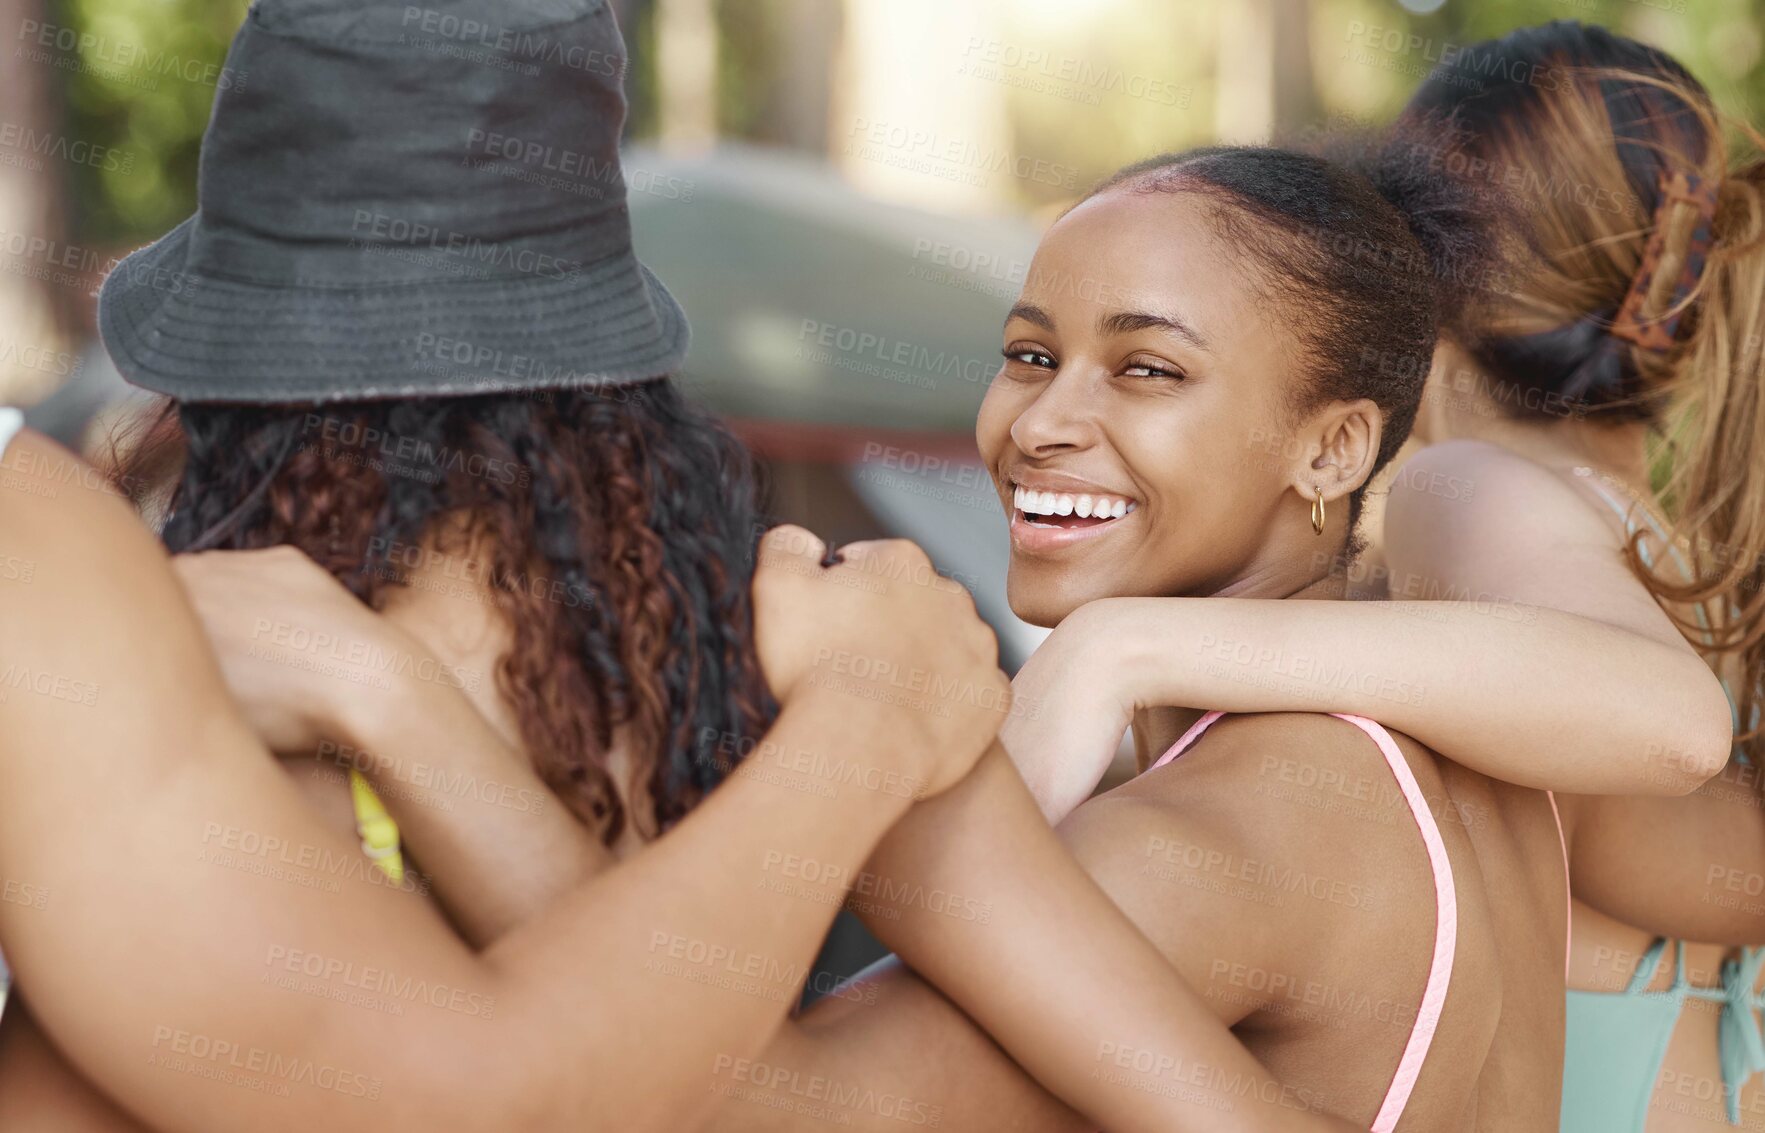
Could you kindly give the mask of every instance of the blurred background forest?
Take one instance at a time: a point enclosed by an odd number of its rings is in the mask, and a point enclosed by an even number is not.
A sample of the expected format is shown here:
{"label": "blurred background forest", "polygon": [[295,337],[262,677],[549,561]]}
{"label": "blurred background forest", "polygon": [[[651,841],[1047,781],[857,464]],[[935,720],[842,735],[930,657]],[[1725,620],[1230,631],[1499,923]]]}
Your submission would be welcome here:
{"label": "blurred background forest", "polygon": [[[1368,122],[1386,119],[1440,56],[1527,23],[1566,18],[1600,23],[1664,48],[1685,62],[1738,114],[1765,98],[1765,3],[1755,0],[1320,0],[692,0],[619,0],[632,57],[630,137],[682,146],[734,139],[795,150],[839,163],[845,136],[840,110],[880,94],[895,123],[910,126],[985,123],[988,139],[1093,176],[1147,153],[1224,138],[1239,140],[1338,120]],[[69,51],[42,48],[39,34],[19,34],[6,69],[46,87],[41,112],[71,135],[139,155],[128,171],[73,165],[64,181],[69,239],[84,245],[131,245],[152,239],[192,212],[198,146],[228,43],[248,5],[244,0],[3,0],[21,29],[29,19],[88,38]],[[1063,185],[1019,177],[998,180],[984,193],[920,187],[919,201],[972,208],[1026,208],[1069,196]],[[898,80],[919,89],[912,119],[889,86]]]}
{"label": "blurred background forest", "polygon": [[[1441,55],[1520,25],[1564,17],[1601,23],[1667,49],[1690,65],[1729,110],[1753,120],[1765,88],[1762,0],[1085,0],[615,0],[631,49],[629,136],[676,154],[736,142],[799,154],[828,165],[862,193],[950,214],[1024,214],[1059,203],[1123,162],[1154,152],[1220,139],[1244,141],[1325,124],[1373,123],[1387,118]],[[88,274],[119,251],[151,240],[194,211],[198,147],[232,35],[248,6],[245,0],[0,0],[0,34],[8,34],[0,107],[8,124],[84,140],[125,158],[103,162],[4,160],[0,165],[0,229],[49,237],[77,249],[74,262]],[[883,153],[859,144],[882,129],[936,136],[930,143],[1026,155],[1046,172],[988,177],[904,167],[912,151]],[[79,296],[42,288],[14,269],[0,298],[5,324],[77,349],[89,314]],[[0,393],[35,399],[52,383],[0,364]]]}

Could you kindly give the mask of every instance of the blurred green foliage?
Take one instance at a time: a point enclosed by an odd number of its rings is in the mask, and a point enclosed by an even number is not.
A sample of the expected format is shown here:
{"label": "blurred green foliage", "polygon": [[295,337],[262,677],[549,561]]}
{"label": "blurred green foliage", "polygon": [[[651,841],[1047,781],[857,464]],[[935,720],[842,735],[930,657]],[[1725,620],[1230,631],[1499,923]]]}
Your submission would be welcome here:
{"label": "blurred green foliage", "polygon": [[[248,0],[47,0],[47,19],[84,35],[80,48],[55,54],[71,134],[134,155],[127,173],[78,165],[70,173],[74,226],[80,240],[101,245],[133,244],[156,237],[194,210],[198,147],[216,91],[218,69]],[[1765,90],[1761,27],[1765,0],[1448,0],[1432,14],[1415,15],[1393,0],[1311,0],[1307,23],[1311,76],[1277,72],[1276,83],[1310,83],[1301,100],[1339,121],[1373,123],[1393,114],[1440,54],[1523,25],[1566,17],[1601,23],[1672,52],[1709,85],[1725,109],[1755,123]],[[1094,70],[1160,80],[1180,101],[1103,91],[1096,96],[1072,83],[1062,97],[1014,86],[1007,95],[1013,132],[1022,148],[1097,176],[1141,155],[1211,141],[1217,127],[1216,100],[1239,76],[1239,63],[1222,51],[1221,23],[1236,0],[1093,0],[1092,7],[1069,7],[1049,26],[1045,2],[1000,5],[1001,35],[1013,43],[1046,45]],[[781,65],[780,10],[768,0],[716,0],[720,31],[719,126],[728,136],[766,139],[771,73]],[[652,0],[621,0],[633,63],[626,83],[633,102],[628,132],[641,139],[655,129],[654,13]],[[1399,51],[1357,50],[1370,28],[1393,29],[1422,43]],[[1048,204],[1056,190],[1019,182],[1026,205]]]}
{"label": "blurred green foliage", "polygon": [[226,49],[249,4],[240,0],[50,0],[45,22],[80,32],[80,41],[71,52],[56,52],[69,130],[73,135],[135,155],[128,171],[74,165],[69,182],[75,230],[84,243],[124,246],[154,238],[193,212],[199,140],[209,118]]}

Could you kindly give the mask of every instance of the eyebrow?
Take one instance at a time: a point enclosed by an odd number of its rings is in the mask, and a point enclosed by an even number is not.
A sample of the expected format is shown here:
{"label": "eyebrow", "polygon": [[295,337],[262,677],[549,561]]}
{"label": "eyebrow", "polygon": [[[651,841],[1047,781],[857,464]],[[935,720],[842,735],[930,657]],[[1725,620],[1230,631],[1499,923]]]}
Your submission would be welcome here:
{"label": "eyebrow", "polygon": [[1163,315],[1144,312],[1116,312],[1098,318],[1098,331],[1104,335],[1123,334],[1149,329],[1166,331],[1183,339],[1199,350],[1211,352],[1208,343],[1198,332],[1174,315]]}
{"label": "eyebrow", "polygon": [[1022,319],[1051,332],[1055,329],[1052,317],[1041,308],[1033,304],[1019,302],[1014,305],[1008,314],[1007,323],[1015,319]]}
{"label": "eyebrow", "polygon": [[[1205,338],[1178,317],[1144,312],[1115,312],[1098,318],[1099,333],[1106,335],[1125,334],[1148,329],[1161,330],[1175,335],[1200,350],[1211,353],[1211,348]],[[1011,308],[1006,321],[1022,319],[1051,332],[1055,330],[1053,317],[1036,304],[1019,302]]]}

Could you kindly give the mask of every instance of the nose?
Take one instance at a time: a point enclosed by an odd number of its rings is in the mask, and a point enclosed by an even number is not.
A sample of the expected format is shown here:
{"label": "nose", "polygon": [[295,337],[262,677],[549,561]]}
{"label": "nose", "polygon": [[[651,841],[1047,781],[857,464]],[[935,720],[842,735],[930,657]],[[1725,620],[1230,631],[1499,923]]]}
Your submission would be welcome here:
{"label": "nose", "polygon": [[1017,448],[1027,456],[1039,458],[1082,449],[1090,444],[1094,433],[1095,398],[1084,375],[1069,365],[1044,383],[1034,399],[1013,422],[1009,434]]}

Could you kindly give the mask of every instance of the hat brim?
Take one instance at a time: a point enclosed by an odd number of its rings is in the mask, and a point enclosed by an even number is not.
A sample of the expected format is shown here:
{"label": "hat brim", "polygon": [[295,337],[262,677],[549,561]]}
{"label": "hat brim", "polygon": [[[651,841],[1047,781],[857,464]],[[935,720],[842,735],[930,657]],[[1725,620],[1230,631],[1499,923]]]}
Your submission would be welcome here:
{"label": "hat brim", "polygon": [[683,311],[658,279],[627,253],[553,277],[537,275],[347,287],[255,283],[195,272],[187,265],[194,216],[156,242],[127,256],[106,278],[99,296],[98,322],[100,335],[120,372],[132,384],[190,402],[294,403],[486,394],[626,384],[674,374],[684,362],[690,337]]}

